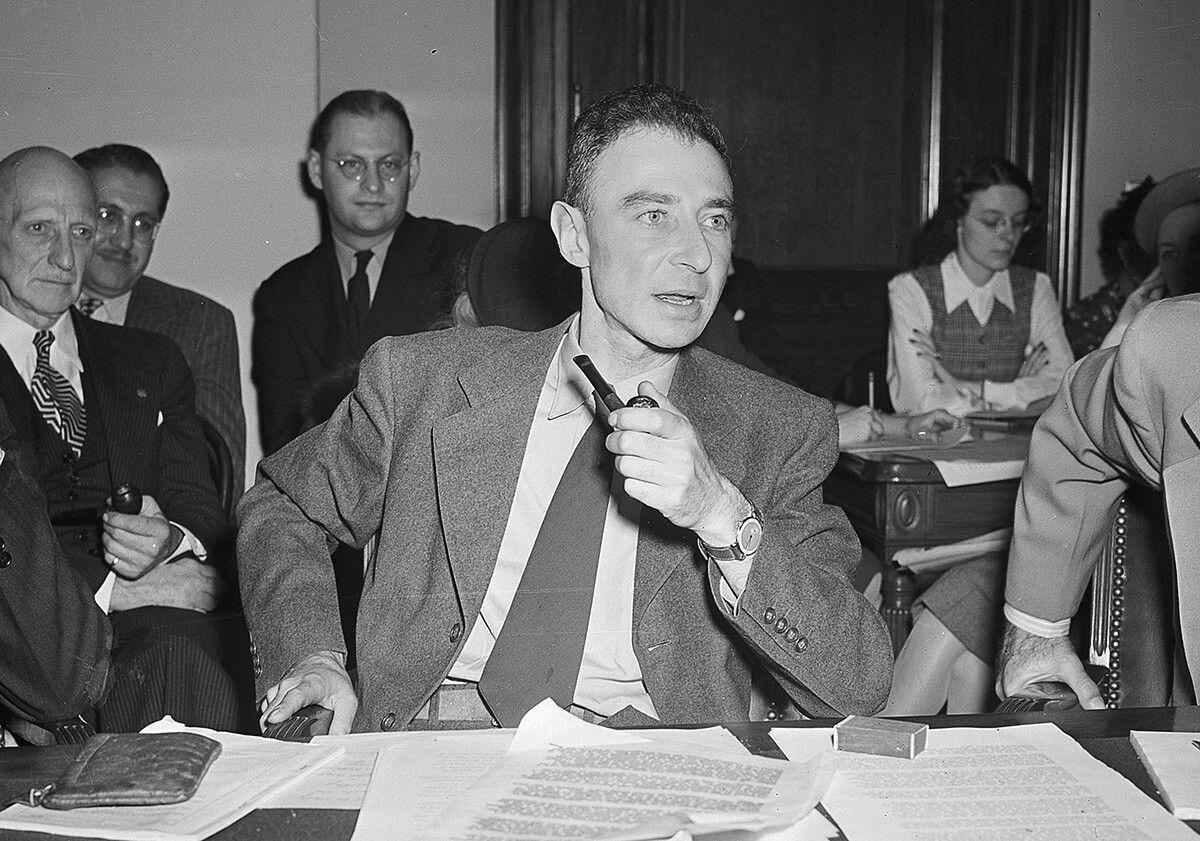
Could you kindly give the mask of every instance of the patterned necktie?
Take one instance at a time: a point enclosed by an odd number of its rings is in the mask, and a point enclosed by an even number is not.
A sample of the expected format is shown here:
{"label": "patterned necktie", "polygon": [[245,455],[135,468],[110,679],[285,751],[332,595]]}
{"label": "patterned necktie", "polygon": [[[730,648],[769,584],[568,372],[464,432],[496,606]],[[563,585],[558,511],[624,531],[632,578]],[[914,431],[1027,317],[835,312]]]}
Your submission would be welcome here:
{"label": "patterned necktie", "polygon": [[606,431],[595,418],[571,457],[549,505],[506,618],[481,677],[478,690],[503,727],[516,727],[524,713],[548,696],[564,708],[572,705],[584,648],[609,497],[614,459],[604,446]]}
{"label": "patterned necktie", "polygon": [[81,452],[86,434],[86,417],[83,403],[66,378],[49,364],[50,349],[55,337],[49,330],[41,330],[34,335],[33,343],[37,351],[36,367],[31,382],[31,390],[35,405],[44,419],[64,440],[78,456]]}
{"label": "patterned necktie", "polygon": [[92,318],[94,314],[103,304],[103,300],[95,297],[83,297],[77,303],[77,308],[85,315]]}
{"label": "patterned necktie", "polygon": [[373,256],[373,252],[369,250],[355,252],[356,268],[348,283],[348,305],[351,333],[357,336],[365,321],[370,305],[370,292],[366,269]]}

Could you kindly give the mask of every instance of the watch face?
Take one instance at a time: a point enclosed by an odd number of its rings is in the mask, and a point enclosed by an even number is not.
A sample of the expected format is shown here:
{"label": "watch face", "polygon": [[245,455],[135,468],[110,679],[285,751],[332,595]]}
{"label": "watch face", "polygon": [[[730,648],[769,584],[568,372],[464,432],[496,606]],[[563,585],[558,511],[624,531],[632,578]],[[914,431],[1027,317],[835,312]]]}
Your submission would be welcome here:
{"label": "watch face", "polygon": [[740,526],[737,537],[738,544],[742,551],[747,555],[755,553],[761,544],[763,530],[761,522],[754,516],[744,521]]}

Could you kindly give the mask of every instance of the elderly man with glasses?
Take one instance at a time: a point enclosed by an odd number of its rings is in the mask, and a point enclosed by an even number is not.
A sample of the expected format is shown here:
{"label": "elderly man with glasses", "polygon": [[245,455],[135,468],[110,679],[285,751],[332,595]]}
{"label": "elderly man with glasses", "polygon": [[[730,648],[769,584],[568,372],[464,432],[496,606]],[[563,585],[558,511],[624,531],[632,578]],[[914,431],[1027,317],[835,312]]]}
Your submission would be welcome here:
{"label": "elderly man with glasses", "polygon": [[[224,729],[240,728],[238,690],[224,664],[220,632],[210,615],[225,589],[217,565],[230,528],[211,477],[199,418],[195,415],[193,378],[179,349],[165,336],[90,320],[74,309],[96,241],[98,206],[96,190],[86,171],[59,150],[33,146],[0,159],[0,397],[13,428],[3,447],[21,459],[44,492],[51,521],[63,552],[109,618],[114,632],[113,691],[98,712],[97,725],[105,731],[135,731],[167,714],[189,724]],[[142,493],[124,512],[111,509],[112,498],[125,485],[136,486]],[[247,652],[241,665],[250,672]]]}
{"label": "elderly man with glasses", "polygon": [[216,431],[231,455],[234,499],[240,496],[244,484],[246,433],[235,322],[231,311],[207,296],[145,275],[167,206],[169,190],[160,166],[146,150],[125,144],[110,144],[84,151],[73,158],[90,174],[98,194],[99,204],[93,257],[85,272],[83,292],[76,306],[93,319],[147,330],[167,336],[179,346],[196,380],[196,413]]}

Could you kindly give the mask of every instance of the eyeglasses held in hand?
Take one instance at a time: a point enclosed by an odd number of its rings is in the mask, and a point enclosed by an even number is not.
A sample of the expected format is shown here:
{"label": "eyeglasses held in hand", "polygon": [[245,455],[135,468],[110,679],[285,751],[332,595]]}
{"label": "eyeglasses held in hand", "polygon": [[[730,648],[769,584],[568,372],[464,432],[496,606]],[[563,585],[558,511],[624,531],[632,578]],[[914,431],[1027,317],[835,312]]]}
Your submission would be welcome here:
{"label": "eyeglasses held in hand", "polygon": [[[98,229],[102,234],[111,235],[125,230],[128,218],[126,214],[118,208],[109,206],[100,206],[98,213]],[[159,222],[151,216],[145,215],[139,215],[132,218],[132,239],[141,244],[148,244],[154,241],[160,226]]]}
{"label": "eyeglasses held in hand", "polygon": [[[375,170],[379,180],[391,183],[396,181],[408,167],[411,161],[411,156],[403,159],[392,157],[384,158],[374,163]],[[342,158],[325,157],[336,165],[338,170],[344,178],[351,181],[358,182],[362,180],[370,164],[360,158],[351,156]]]}

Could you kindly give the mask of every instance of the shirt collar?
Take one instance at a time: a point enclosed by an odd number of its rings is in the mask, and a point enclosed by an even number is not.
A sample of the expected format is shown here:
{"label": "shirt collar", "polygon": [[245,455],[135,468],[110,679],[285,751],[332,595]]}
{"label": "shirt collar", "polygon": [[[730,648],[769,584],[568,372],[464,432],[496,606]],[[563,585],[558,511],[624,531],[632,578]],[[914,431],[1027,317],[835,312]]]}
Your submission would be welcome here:
{"label": "shirt collar", "polygon": [[[33,345],[33,339],[38,330],[5,309],[0,307],[0,343],[27,384],[31,381],[36,361],[36,350]],[[76,333],[68,309],[49,329],[56,339],[51,347],[52,365],[70,379],[72,368],[82,373],[83,367],[79,352]]]}
{"label": "shirt collar", "polygon": [[123,326],[127,317],[127,313],[133,289],[130,290],[112,298],[107,298],[91,294],[85,289],[81,292],[80,301],[86,298],[95,298],[101,302],[91,317],[112,324]]}
{"label": "shirt collar", "polygon": [[[356,255],[361,249],[355,249],[343,243],[334,236],[333,240],[336,258],[340,269],[343,282],[348,281],[356,269]],[[370,248],[374,255],[368,269],[373,265],[377,264],[381,267],[395,234],[395,229],[390,234]]]}
{"label": "shirt collar", "polygon": [[993,298],[1008,307],[1010,311],[1016,312],[1008,269],[997,272],[981,287],[974,284],[967,276],[959,260],[956,252],[952,251],[941,263],[945,304],[947,313],[952,312],[965,301]]}
{"label": "shirt collar", "polygon": [[[584,353],[579,344],[579,317],[578,312],[572,319],[559,346],[556,364],[552,364],[548,372],[548,385],[556,391],[548,417],[552,420],[570,413],[585,403],[589,403],[595,411],[594,391],[592,385],[574,362],[574,357]],[[611,385],[624,402],[637,393],[637,387],[642,381],[649,380],[662,394],[668,394],[678,362],[679,354],[671,354],[665,361]]]}

